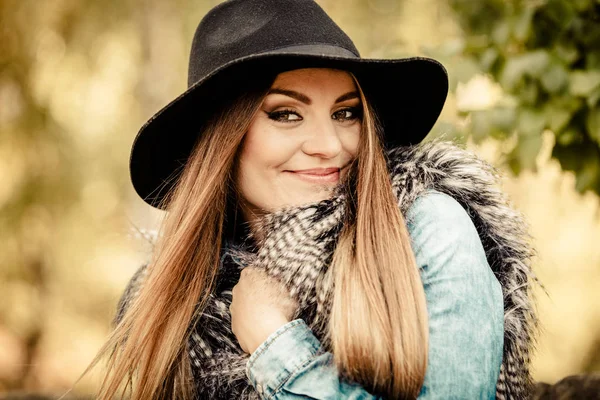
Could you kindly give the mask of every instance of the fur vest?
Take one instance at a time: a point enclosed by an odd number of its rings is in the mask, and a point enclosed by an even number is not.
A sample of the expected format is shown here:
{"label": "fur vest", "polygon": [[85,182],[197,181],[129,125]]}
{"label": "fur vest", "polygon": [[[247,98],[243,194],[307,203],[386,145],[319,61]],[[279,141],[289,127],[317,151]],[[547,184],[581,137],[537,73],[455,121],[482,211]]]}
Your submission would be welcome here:
{"label": "fur vest", "polygon": [[[339,189],[332,198],[309,205],[281,210],[263,217],[259,225],[256,252],[240,244],[225,245],[223,249],[216,290],[212,293],[206,308],[190,331],[188,350],[198,398],[205,399],[260,399],[245,375],[246,362],[249,356],[241,350],[232,332],[230,315],[231,289],[237,281],[241,269],[250,264],[265,269],[268,274],[282,282],[300,305],[295,318],[302,318],[311,328],[326,350],[330,351],[326,328],[333,284],[327,269],[346,213],[345,193]],[[537,323],[533,300],[532,286],[538,282],[531,270],[531,259],[534,254],[524,218],[511,207],[499,186],[499,176],[493,167],[473,154],[449,142],[436,141],[391,149],[386,153],[392,186],[403,216],[414,201],[425,189],[433,189],[450,195],[462,205],[471,217],[484,247],[489,264],[502,287],[504,298],[504,340],[503,359],[497,386],[497,399],[523,399],[531,397],[533,386],[529,365]],[[119,321],[127,306],[139,291],[147,272],[144,265],[136,273],[128,285],[119,303],[115,323]],[[152,241],[156,239],[155,233],[146,236]]]}

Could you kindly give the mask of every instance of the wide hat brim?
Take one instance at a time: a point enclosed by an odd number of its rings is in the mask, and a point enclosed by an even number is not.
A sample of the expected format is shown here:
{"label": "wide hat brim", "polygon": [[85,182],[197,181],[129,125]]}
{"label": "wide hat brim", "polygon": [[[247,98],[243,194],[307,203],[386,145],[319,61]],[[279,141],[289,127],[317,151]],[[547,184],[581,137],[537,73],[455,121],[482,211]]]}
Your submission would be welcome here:
{"label": "wide hat brim", "polygon": [[184,92],[160,110],[143,125],[133,142],[130,158],[130,175],[133,186],[140,197],[151,206],[161,209],[160,201],[176,182],[200,133],[201,125],[221,103],[231,97],[234,90],[241,88],[255,76],[266,71],[279,72],[302,68],[330,68],[346,70],[355,74],[368,100],[375,110],[383,127],[384,144],[386,148],[419,143],[425,138],[439,117],[448,93],[448,77],[445,68],[435,60],[423,57],[395,59],[370,59],[322,54],[317,49],[291,52],[284,49],[249,55],[232,60],[193,84]]}

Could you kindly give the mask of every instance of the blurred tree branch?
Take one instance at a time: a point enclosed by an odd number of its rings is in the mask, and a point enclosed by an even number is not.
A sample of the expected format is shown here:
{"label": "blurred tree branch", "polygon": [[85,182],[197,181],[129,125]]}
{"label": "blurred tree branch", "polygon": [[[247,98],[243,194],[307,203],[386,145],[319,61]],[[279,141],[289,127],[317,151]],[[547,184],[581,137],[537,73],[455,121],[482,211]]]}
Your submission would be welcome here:
{"label": "blurred tree branch", "polygon": [[453,65],[460,63],[462,71],[457,72],[459,79],[466,82],[476,74],[487,74],[500,85],[506,95],[504,99],[491,107],[478,110],[461,110],[471,119],[470,132],[476,143],[490,136],[501,140],[514,139],[516,144],[507,156],[508,165],[516,175],[523,169],[536,170],[535,160],[542,143],[541,135],[544,130],[552,131],[556,139],[552,154],[560,163],[563,169],[576,172],[576,191],[583,192],[590,190],[600,195],[600,2],[592,0],[484,0],[475,2],[470,0],[449,0],[464,31],[464,40],[449,42],[431,53]]}

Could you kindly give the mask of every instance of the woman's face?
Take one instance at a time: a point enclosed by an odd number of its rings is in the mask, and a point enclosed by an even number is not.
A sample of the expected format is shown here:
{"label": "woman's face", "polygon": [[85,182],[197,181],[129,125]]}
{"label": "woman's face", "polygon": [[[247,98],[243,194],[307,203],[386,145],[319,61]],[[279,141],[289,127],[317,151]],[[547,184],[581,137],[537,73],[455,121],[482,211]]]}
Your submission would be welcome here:
{"label": "woman's face", "polygon": [[308,68],[283,72],[278,75],[258,112],[254,117],[243,141],[238,167],[237,186],[241,194],[246,219],[286,206],[320,201],[330,197],[335,186],[347,173],[349,164],[356,155],[361,127],[361,117],[362,107],[357,89],[350,74],[344,71],[324,68]]}

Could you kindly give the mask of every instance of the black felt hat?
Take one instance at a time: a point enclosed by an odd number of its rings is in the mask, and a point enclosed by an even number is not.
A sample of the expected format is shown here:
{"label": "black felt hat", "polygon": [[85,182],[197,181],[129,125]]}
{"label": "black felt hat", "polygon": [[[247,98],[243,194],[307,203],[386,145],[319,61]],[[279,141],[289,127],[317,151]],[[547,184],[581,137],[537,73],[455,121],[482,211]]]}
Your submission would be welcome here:
{"label": "black felt hat", "polygon": [[386,147],[419,143],[427,134],[439,116],[448,93],[448,80],[445,68],[438,61],[421,57],[397,59],[362,59],[352,41],[314,0],[228,0],[211,9],[198,25],[193,40],[189,62],[187,90],[159,111],[142,126],[133,143],[130,160],[131,179],[136,192],[149,204],[158,208],[159,202],[176,181],[178,172],[185,163],[200,132],[199,128],[219,103],[234,95],[234,91],[252,83],[256,77],[268,71],[276,73],[294,69],[315,67],[342,69],[354,73],[383,125]]}

